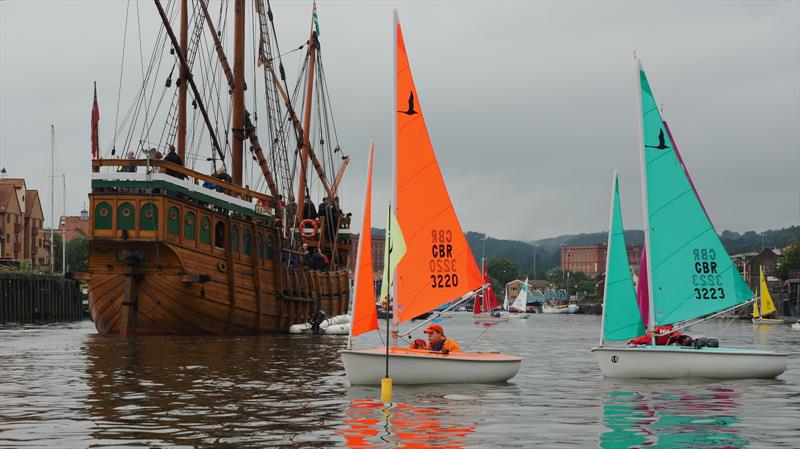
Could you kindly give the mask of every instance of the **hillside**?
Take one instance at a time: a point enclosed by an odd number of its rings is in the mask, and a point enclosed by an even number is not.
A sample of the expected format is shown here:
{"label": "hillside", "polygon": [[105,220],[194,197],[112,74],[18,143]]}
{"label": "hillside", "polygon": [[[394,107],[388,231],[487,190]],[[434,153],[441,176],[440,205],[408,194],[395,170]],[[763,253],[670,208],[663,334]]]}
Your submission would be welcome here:
{"label": "hillside", "polygon": [[[516,262],[522,277],[527,274],[533,277],[533,264],[534,244],[536,247],[536,274],[539,278],[544,272],[560,265],[560,245],[587,245],[607,242],[607,232],[591,233],[566,235],[529,242],[495,239],[489,236],[485,243],[486,258],[502,257]],[[760,251],[762,247],[762,235],[752,231],[741,233],[725,230],[720,234],[720,238],[730,255],[748,251]],[[800,241],[800,225],[776,230],[768,230],[763,233],[763,248],[782,248],[792,243]],[[466,232],[467,238],[476,259],[480,262],[482,238],[485,234],[474,232]],[[631,245],[642,245],[644,240],[644,234],[642,230],[629,230],[625,232],[627,243]]]}

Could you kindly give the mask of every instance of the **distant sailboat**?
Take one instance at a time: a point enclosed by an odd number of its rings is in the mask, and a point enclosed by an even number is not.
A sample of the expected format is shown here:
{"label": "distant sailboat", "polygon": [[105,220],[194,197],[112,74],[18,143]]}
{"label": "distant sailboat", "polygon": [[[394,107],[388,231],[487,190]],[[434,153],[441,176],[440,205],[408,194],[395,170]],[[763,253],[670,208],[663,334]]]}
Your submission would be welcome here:
{"label": "distant sailboat", "polygon": [[[415,88],[398,19],[395,14],[396,59],[395,64],[395,101],[398,105],[408,100],[409,109],[405,111],[395,109],[395,128],[396,138],[394,187],[395,209],[389,211],[390,218],[386,236],[389,254],[384,280],[387,285],[387,302],[393,309],[393,324],[387,327],[387,346],[373,349],[348,349],[340,351],[347,376],[351,384],[377,384],[390,375],[395,384],[417,384],[503,382],[517,375],[522,358],[498,353],[455,352],[447,354],[398,346],[398,325],[460,297],[465,301],[484,288],[485,284],[462,230],[448,194],[428,134],[418,94]],[[377,322],[372,320],[372,313],[359,306],[362,296],[358,289],[355,299],[352,336],[377,328]],[[363,320],[359,313],[365,313],[370,326],[356,327]],[[366,299],[371,309],[374,301]],[[390,337],[389,328],[395,331]]]}
{"label": "distant sailboat", "polygon": [[[508,321],[508,314],[504,313],[500,313],[496,297],[489,278],[488,272],[484,272],[484,281],[486,286],[483,291],[477,294],[473,306],[473,323],[492,323]],[[507,296],[504,302],[507,303]]]}
{"label": "distant sailboat", "polygon": [[[752,301],[753,295],[726,252],[695,190],[670,137],[671,147],[664,140],[664,129],[668,129],[660,114],[644,71],[638,64],[643,132],[640,152],[642,167],[645,225],[646,277],[648,310],[647,329],[650,335],[655,335],[655,327],[697,320],[686,324],[683,328],[713,316],[744,306]],[[611,256],[625,249],[619,205],[616,176],[612,193],[612,208],[609,243],[601,345],[593,349],[603,375],[608,377],[647,378],[703,377],[712,378],[772,378],[784,372],[789,354],[758,350],[706,347],[658,346],[651,345],[619,348],[603,346],[604,340],[624,340],[640,329],[641,317],[635,304],[632,282],[622,272],[629,272],[627,257]]]}
{"label": "distant sailboat", "polygon": [[786,322],[781,319],[773,319],[763,317],[766,315],[776,312],[775,306],[768,289],[762,267],[759,266],[760,277],[759,288],[760,297],[753,303],[753,309],[752,322],[755,324],[783,324]]}
{"label": "distant sailboat", "polygon": [[514,301],[509,307],[509,312],[508,316],[511,318],[516,318],[525,319],[529,318],[529,314],[527,312],[528,284],[528,279],[527,276],[517,296]]}

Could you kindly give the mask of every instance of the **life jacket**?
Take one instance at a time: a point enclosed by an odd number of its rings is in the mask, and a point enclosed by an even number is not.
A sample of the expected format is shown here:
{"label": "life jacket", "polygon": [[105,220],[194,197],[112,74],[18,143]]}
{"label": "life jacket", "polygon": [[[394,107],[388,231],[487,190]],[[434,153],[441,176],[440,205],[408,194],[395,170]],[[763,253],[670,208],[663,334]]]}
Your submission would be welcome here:
{"label": "life jacket", "polygon": [[[673,329],[672,325],[665,325],[663,326],[657,326],[655,329],[656,334],[655,341],[655,345],[667,345],[675,343],[682,335],[679,331],[668,333]],[[651,336],[648,331],[645,335],[632,339],[627,343],[634,345],[649,345],[651,342]]]}
{"label": "life jacket", "polygon": [[453,352],[460,352],[460,348],[458,344],[455,340],[449,339],[445,337],[444,341],[437,345],[432,345],[434,344],[429,345],[428,350],[432,351],[441,352],[447,354]]}

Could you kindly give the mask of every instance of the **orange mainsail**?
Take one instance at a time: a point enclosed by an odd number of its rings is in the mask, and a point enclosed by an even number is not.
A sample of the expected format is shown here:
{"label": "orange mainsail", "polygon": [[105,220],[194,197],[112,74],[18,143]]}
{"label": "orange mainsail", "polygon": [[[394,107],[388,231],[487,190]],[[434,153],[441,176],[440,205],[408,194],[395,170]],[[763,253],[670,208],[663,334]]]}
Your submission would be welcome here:
{"label": "orange mainsail", "polygon": [[351,335],[356,336],[378,328],[375,301],[375,294],[373,270],[371,234],[371,198],[374,151],[374,144],[370,146],[367,176],[363,222],[358,244],[357,258],[355,267],[355,286],[353,311],[351,327]]}
{"label": "orange mainsail", "polygon": [[405,240],[407,252],[398,265],[396,307],[399,322],[408,321],[421,314],[428,312],[481,286],[484,282],[457,218],[441,174],[426,127],[410,68],[399,22],[396,25],[396,153],[396,204],[397,218]]}

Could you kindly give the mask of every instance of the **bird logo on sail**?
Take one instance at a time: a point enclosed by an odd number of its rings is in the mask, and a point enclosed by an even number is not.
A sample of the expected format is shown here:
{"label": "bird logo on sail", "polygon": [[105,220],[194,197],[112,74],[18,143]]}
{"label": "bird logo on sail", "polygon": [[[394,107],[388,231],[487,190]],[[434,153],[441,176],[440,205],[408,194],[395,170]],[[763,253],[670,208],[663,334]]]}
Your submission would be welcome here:
{"label": "bird logo on sail", "polygon": [[671,148],[665,144],[665,139],[664,130],[660,128],[659,137],[659,143],[657,146],[645,145],[646,148],[655,148],[661,150]]}
{"label": "bird logo on sail", "polygon": [[415,111],[414,96],[413,91],[411,91],[410,94],[408,102],[408,110],[404,111],[402,111],[398,110],[398,111],[407,115],[413,115],[417,114],[417,111]]}

